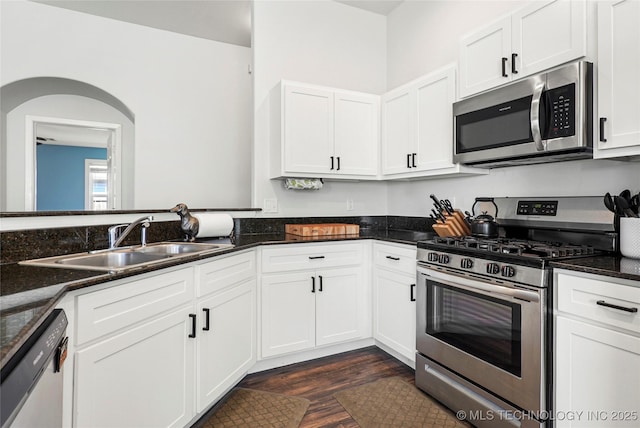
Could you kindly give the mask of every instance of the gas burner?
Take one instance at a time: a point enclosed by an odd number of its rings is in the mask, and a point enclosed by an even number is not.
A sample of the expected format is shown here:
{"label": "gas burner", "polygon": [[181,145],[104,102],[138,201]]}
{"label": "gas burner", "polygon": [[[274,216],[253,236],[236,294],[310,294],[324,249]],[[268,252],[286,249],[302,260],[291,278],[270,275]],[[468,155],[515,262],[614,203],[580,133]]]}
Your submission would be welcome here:
{"label": "gas burner", "polygon": [[501,237],[492,239],[484,238],[478,238],[470,236],[465,236],[461,237],[435,237],[432,243],[440,245],[457,247],[466,251],[481,252],[485,252],[519,256],[531,258],[555,258],[576,256],[591,255],[595,253],[592,247],[553,242],[521,240]]}

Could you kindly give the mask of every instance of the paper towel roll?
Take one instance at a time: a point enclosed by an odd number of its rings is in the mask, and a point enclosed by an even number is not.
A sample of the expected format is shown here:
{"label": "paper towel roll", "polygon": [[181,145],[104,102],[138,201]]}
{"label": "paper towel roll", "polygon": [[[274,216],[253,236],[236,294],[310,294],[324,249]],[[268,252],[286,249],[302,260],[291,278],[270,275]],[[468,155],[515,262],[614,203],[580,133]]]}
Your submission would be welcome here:
{"label": "paper towel roll", "polygon": [[233,219],[229,214],[212,213],[203,212],[199,213],[193,213],[191,214],[199,220],[199,231],[196,237],[198,238],[211,237],[228,237],[231,233],[233,229]]}

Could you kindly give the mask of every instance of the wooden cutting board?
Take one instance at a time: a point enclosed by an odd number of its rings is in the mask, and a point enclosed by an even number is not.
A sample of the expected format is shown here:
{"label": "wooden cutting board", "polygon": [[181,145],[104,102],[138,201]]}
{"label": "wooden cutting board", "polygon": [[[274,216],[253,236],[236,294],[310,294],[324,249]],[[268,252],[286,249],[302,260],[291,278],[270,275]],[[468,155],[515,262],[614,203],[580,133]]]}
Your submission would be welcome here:
{"label": "wooden cutting board", "polygon": [[338,223],[322,223],[318,224],[285,224],[285,231],[287,234],[291,234],[299,236],[311,236],[316,237],[340,235],[359,235],[359,225]]}

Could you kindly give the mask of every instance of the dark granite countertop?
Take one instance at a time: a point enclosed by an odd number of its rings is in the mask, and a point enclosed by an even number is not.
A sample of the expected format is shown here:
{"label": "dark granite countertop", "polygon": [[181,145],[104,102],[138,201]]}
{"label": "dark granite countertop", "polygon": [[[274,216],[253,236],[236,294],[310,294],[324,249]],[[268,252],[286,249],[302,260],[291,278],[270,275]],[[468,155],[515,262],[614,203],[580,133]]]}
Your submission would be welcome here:
{"label": "dark granite countertop", "polygon": [[601,256],[586,257],[556,261],[549,263],[552,267],[599,275],[636,281],[639,281],[638,286],[640,286],[640,259],[632,259],[618,256],[608,255],[599,255]]}
{"label": "dark granite countertop", "polygon": [[[255,234],[242,234],[235,237],[235,248],[211,254],[187,256],[179,259],[151,265],[142,269],[113,273],[98,271],[52,268],[21,265],[17,263],[11,263],[0,266],[1,285],[0,290],[0,367],[4,365],[51,311],[66,292],[133,276],[169,267],[251,248],[260,245],[308,242],[322,242],[371,239],[414,245],[418,241],[433,238],[433,233],[404,230],[379,230],[362,228],[359,235],[318,238],[309,238],[281,233]],[[206,242],[205,238],[199,242]]]}

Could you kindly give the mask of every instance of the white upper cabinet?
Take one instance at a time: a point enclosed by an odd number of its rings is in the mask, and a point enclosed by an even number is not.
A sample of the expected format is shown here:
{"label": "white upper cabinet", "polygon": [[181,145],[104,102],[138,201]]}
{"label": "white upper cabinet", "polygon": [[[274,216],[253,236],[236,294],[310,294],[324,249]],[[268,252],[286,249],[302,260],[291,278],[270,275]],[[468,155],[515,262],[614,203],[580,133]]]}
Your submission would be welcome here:
{"label": "white upper cabinet", "polygon": [[586,55],[586,5],[584,0],[551,0],[553,1],[534,2],[504,18],[462,38],[460,42],[460,67],[459,94],[462,98],[579,58]]}
{"label": "white upper cabinet", "polygon": [[598,1],[598,110],[599,128],[596,135],[597,141],[594,157],[602,158],[640,155],[640,78],[640,7],[640,3],[636,0],[625,0],[621,1]]}
{"label": "white upper cabinet", "polygon": [[271,143],[271,177],[302,177],[376,179],[378,170],[379,124],[379,96],[287,81],[283,81],[272,105],[273,116]]}
{"label": "white upper cabinet", "polygon": [[423,177],[434,175],[455,174],[475,172],[484,173],[483,171],[460,167],[452,162],[453,150],[453,119],[452,106],[455,99],[455,66],[450,65],[395,89],[385,94],[382,101],[382,174],[384,179]]}

